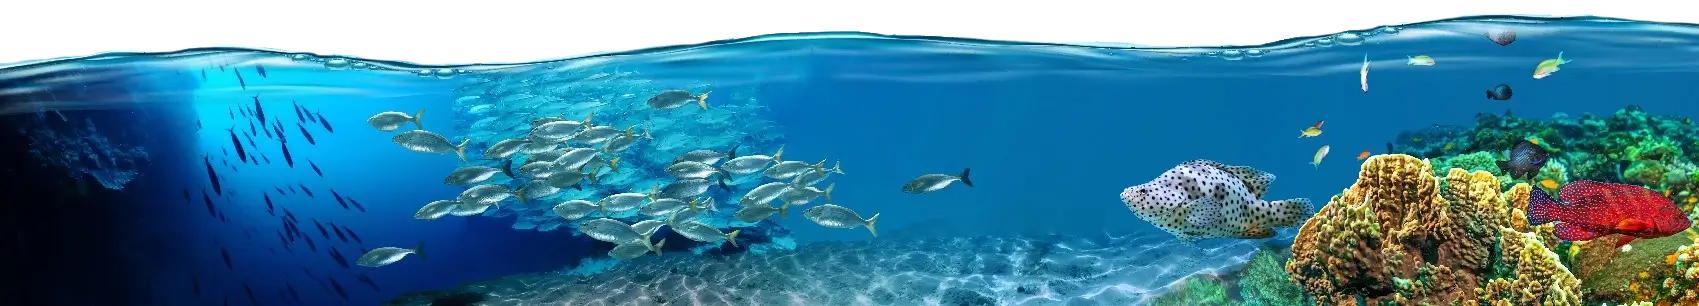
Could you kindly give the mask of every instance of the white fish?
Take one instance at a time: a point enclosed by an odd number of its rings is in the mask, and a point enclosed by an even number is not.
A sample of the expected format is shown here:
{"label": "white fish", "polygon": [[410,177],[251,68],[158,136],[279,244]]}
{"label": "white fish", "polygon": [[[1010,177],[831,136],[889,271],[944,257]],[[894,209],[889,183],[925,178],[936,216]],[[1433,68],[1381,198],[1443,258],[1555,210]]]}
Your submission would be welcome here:
{"label": "white fish", "polygon": [[598,150],[587,148],[573,148],[561,155],[553,161],[555,165],[558,169],[573,170],[579,169],[589,162],[599,154]]}
{"label": "white fish", "polygon": [[631,225],[632,229],[637,232],[646,239],[656,233],[661,226],[665,225],[665,222],[658,220],[643,220]]}
{"label": "white fish", "polygon": [[689,202],[674,198],[662,198],[645,205],[639,209],[639,213],[648,216],[660,216],[670,214],[694,205],[691,203],[699,200],[693,199]]}
{"label": "white fish", "polygon": [[659,242],[651,244],[646,240],[639,243],[621,244],[612,249],[608,253],[610,257],[622,260],[631,260],[645,255],[649,252],[655,252],[659,257],[661,248],[665,244],[666,240],[662,238]]}
{"label": "white fish", "polygon": [[606,154],[616,154],[624,151],[642,139],[653,139],[652,134],[646,129],[643,134],[635,134],[631,131],[635,128],[635,125],[628,128],[620,135],[606,142],[602,150]]}
{"label": "white fish", "polygon": [[670,183],[661,189],[655,197],[662,198],[691,198],[705,193],[713,183],[705,179],[684,179]]}
{"label": "white fish", "polygon": [[512,196],[512,192],[507,187],[500,185],[486,184],[472,187],[459,194],[456,200],[463,203],[490,204],[495,204]]}
{"label": "white fish", "polygon": [[877,237],[877,233],[875,225],[879,216],[878,212],[869,218],[863,220],[858,213],[848,208],[832,204],[823,204],[823,205],[810,208],[803,212],[804,217],[817,224],[829,228],[850,229],[865,226],[873,237]]}
{"label": "white fish", "polygon": [[581,142],[587,144],[597,144],[614,138],[621,135],[622,131],[611,126],[595,126],[573,135],[572,140]]}
{"label": "white fish", "polygon": [[418,210],[414,215],[415,219],[424,220],[434,220],[450,213],[454,207],[460,204],[458,201],[450,200],[439,200],[428,203]]}
{"label": "white fish", "polygon": [[423,130],[412,130],[406,132],[400,133],[391,138],[393,142],[408,150],[421,153],[442,154],[453,153],[457,155],[462,162],[466,162],[465,146],[472,139],[468,138],[458,145],[453,144],[445,137],[435,133]]}
{"label": "white fish", "polygon": [[803,186],[813,186],[819,184],[828,178],[832,173],[843,174],[840,168],[841,162],[835,163],[834,167],[830,169],[810,169],[792,179],[792,185]]}
{"label": "white fish", "polygon": [[530,129],[529,136],[536,139],[540,139],[546,142],[561,142],[569,139],[578,133],[583,124],[578,122],[566,121],[555,121],[542,124]]}
{"label": "white fish", "polygon": [[771,163],[777,161],[782,162],[782,154],[784,151],[784,146],[780,146],[772,156],[760,155],[753,155],[736,157],[726,161],[724,165],[721,165],[721,169],[730,173],[740,175],[755,173],[763,170]]}
{"label": "white fish", "polygon": [[1231,166],[1208,160],[1194,160],[1180,164],[1148,182],[1125,189],[1120,196],[1125,205],[1138,217],[1170,233],[1183,242],[1190,242],[1200,238],[1220,237],[1246,239],[1259,239],[1275,236],[1274,227],[1296,226],[1309,213],[1310,200],[1301,198],[1275,201],[1265,201],[1260,199],[1274,179],[1274,175],[1243,166]]}
{"label": "white fish", "polygon": [[767,204],[780,196],[792,185],[781,182],[769,182],[752,189],[739,199],[740,205]]}
{"label": "white fish", "polygon": [[721,153],[711,150],[702,149],[694,150],[684,153],[677,157],[671,162],[675,164],[686,161],[694,161],[710,165],[714,165],[729,157],[735,157],[738,147],[734,147],[727,153]]}
{"label": "white fish", "polygon": [[793,186],[782,193],[778,200],[784,201],[783,206],[800,206],[805,205],[817,198],[824,197],[827,202],[834,202],[831,197],[831,193],[835,186],[835,183],[822,190],[814,187],[797,187]]}
{"label": "white fish", "polygon": [[922,175],[906,183],[902,188],[903,192],[911,194],[922,194],[937,191],[942,189],[957,181],[961,181],[965,185],[969,187],[974,187],[969,175],[971,168],[966,168],[958,175],[936,174],[928,174]]}
{"label": "white fish", "polygon": [[1368,91],[1368,87],[1367,76],[1369,71],[1369,67],[1370,63],[1367,54],[1365,54],[1363,60],[1362,65],[1360,69],[1360,83],[1362,92],[1366,93]]}
{"label": "white fish", "polygon": [[776,213],[780,212],[780,208],[775,207],[762,203],[745,203],[744,206],[732,215],[737,219],[746,222],[755,223],[767,218]]}
{"label": "white fish", "polygon": [[654,192],[653,188],[650,194],[641,193],[629,193],[631,192],[610,195],[597,202],[597,206],[603,211],[604,216],[610,216],[609,212],[621,212],[639,207],[644,204],[644,200],[649,199]]}
{"label": "white fish", "polygon": [[449,174],[443,181],[444,184],[461,186],[477,184],[482,182],[491,178],[497,173],[508,173],[512,176],[510,168],[511,161],[503,161],[500,168],[484,166],[468,166],[457,169]]}
{"label": "white fish", "polygon": [[461,202],[460,204],[456,205],[449,211],[449,215],[463,217],[477,215],[484,213],[490,208],[494,206],[494,204],[473,203],[467,203]]}
{"label": "white fish", "polygon": [[390,247],[382,247],[371,250],[360,257],[356,260],[356,264],[367,267],[380,267],[395,263],[410,254],[417,254],[422,260],[426,256],[421,252],[423,244],[421,241],[415,248],[410,249]]}
{"label": "white fish", "polygon": [[380,131],[389,132],[397,129],[402,125],[409,122],[415,124],[419,129],[423,129],[422,124],[420,121],[424,109],[422,109],[411,115],[405,113],[394,111],[381,112],[367,119],[367,123]]}
{"label": "white fish", "polygon": [[708,109],[704,99],[708,98],[711,91],[696,95],[684,90],[668,90],[661,92],[647,100],[647,104],[651,107],[658,110],[668,110],[677,108],[692,102],[698,104],[701,109],[706,110]]}
{"label": "white fish", "polygon": [[779,180],[790,179],[797,175],[799,175],[811,170],[825,171],[821,168],[826,160],[822,160],[812,165],[805,162],[797,161],[786,161],[780,162],[770,167],[763,171],[763,175],[772,179]]}
{"label": "white fish", "polygon": [[729,233],[725,233],[714,227],[697,221],[693,220],[689,221],[676,222],[672,230],[689,239],[701,242],[716,243],[722,240],[729,242],[734,247],[739,247],[735,239],[741,230],[734,230]]}
{"label": "white fish", "polygon": [[552,209],[557,215],[567,220],[576,220],[585,217],[598,208],[595,203],[584,200],[570,200],[557,205]]}
{"label": "white fish", "polygon": [[558,193],[560,189],[549,184],[548,180],[534,180],[526,183],[514,192],[514,197],[518,200],[521,205],[528,205],[529,199],[536,199],[546,197]]}

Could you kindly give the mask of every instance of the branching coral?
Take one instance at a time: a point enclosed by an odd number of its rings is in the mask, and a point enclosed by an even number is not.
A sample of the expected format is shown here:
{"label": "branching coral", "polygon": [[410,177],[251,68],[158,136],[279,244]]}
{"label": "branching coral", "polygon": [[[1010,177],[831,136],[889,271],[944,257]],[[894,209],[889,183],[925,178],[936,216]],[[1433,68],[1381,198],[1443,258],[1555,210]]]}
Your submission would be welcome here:
{"label": "branching coral", "polygon": [[[1446,174],[1443,185],[1432,173],[1432,165],[1412,156],[1399,154],[1372,156],[1363,163],[1357,182],[1337,196],[1301,227],[1293,247],[1293,257],[1285,267],[1294,281],[1322,305],[1357,305],[1361,301],[1373,305],[1468,304],[1517,305],[1536,300],[1552,305],[1576,305],[1577,281],[1557,264],[1557,256],[1545,247],[1538,229],[1528,227],[1521,211],[1526,207],[1530,186],[1519,183],[1501,195],[1498,181],[1490,172],[1453,169]],[[1513,297],[1499,293],[1515,291]]]}

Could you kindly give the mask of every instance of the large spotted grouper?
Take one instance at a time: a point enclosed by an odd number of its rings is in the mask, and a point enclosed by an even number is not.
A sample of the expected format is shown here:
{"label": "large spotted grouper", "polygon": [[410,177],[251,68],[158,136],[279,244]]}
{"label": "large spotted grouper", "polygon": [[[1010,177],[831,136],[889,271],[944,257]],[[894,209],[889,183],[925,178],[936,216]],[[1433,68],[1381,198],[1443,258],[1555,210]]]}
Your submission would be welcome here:
{"label": "large spotted grouper", "polygon": [[1274,175],[1244,166],[1232,166],[1208,160],[1192,160],[1176,166],[1149,182],[1127,188],[1121,194],[1122,202],[1140,218],[1188,243],[1203,238],[1228,238],[1251,239],[1267,238],[1275,235],[1274,228],[1296,226],[1311,210],[1310,200],[1303,198],[1272,201],[1265,201],[1261,199],[1274,179]]}

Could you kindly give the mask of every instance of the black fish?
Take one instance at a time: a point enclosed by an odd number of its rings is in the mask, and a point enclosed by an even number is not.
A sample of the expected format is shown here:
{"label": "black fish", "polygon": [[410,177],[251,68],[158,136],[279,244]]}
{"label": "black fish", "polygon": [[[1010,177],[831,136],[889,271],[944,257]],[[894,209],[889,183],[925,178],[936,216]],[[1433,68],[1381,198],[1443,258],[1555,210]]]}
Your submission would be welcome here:
{"label": "black fish", "polygon": [[201,290],[200,283],[198,279],[198,275],[191,271],[191,276],[192,292],[197,296],[201,296]]}
{"label": "black fish", "polygon": [[[342,230],[350,236],[350,238],[354,239],[356,243],[362,243],[363,245],[363,242],[357,234],[356,232],[351,229],[347,228],[346,226],[342,226]],[[362,254],[364,253],[363,251]]]}
{"label": "black fish", "polygon": [[259,155],[264,161],[266,164],[270,164],[271,162],[271,161],[268,156],[262,153],[262,154]]}
{"label": "black fish", "polygon": [[275,216],[275,210],[272,199],[269,197],[269,193],[264,193],[264,200],[268,214]]}
{"label": "black fish", "polygon": [[302,241],[305,241],[309,247],[310,250],[316,252],[316,245],[312,239],[310,237],[306,236],[302,236]]}
{"label": "black fish", "polygon": [[264,66],[256,64],[255,67],[256,73],[263,78],[268,78],[267,73]]}
{"label": "black fish", "polygon": [[197,131],[201,130],[203,127],[202,121],[199,119],[197,119]]}
{"label": "black fish", "polygon": [[[256,150],[258,150],[258,148],[257,144],[253,139],[251,136],[253,134],[244,135],[244,136],[248,143],[250,148],[252,148]],[[250,156],[252,156],[251,153]]]}
{"label": "black fish", "polygon": [[366,212],[366,209],[356,200],[350,197],[346,198],[350,203],[352,205],[357,209],[362,212]]}
{"label": "black fish", "polygon": [[329,235],[329,233],[320,222],[316,221],[316,219],[315,219],[313,220],[312,220],[314,224],[317,228],[323,238],[328,239]]}
{"label": "black fish", "polygon": [[183,196],[185,200],[185,203],[189,203],[192,201],[191,194],[188,188],[186,186],[183,190]]}
{"label": "black fish", "polygon": [[227,108],[227,115],[228,115],[230,119],[235,119],[234,112],[234,110]]}
{"label": "black fish", "polygon": [[350,267],[349,266],[344,255],[343,255],[333,247],[330,247],[329,255],[331,256],[333,260],[337,262],[340,266],[346,269]]}
{"label": "black fish", "polygon": [[293,288],[292,284],[286,284],[286,288],[288,293],[291,298],[292,299],[297,301],[301,300],[295,288]]}
{"label": "black fish", "polygon": [[217,217],[218,214],[211,199],[210,195],[206,194],[203,189],[203,201],[208,211],[210,216]]}
{"label": "black fish", "polygon": [[[217,170],[212,169],[212,158],[207,158],[207,155],[200,155],[200,160],[207,162],[207,182],[212,182],[212,192],[216,192],[220,195],[224,195],[224,185],[217,182]],[[202,192],[206,192],[206,190],[202,190]]]}
{"label": "black fish", "polygon": [[310,160],[308,160],[309,164],[311,168],[318,176],[323,177],[323,174],[320,168],[314,163]]}
{"label": "black fish", "polygon": [[228,269],[233,271],[233,263],[230,255],[228,251],[223,247],[221,247],[221,253],[223,260],[226,265]]}
{"label": "black fish", "polygon": [[251,133],[256,130],[256,125],[254,121],[250,119],[246,122],[249,123],[250,128],[247,133]]}
{"label": "black fish", "polygon": [[1394,152],[1394,146],[1392,142],[1387,142],[1386,145],[1386,154],[1393,154]]}
{"label": "black fish", "polygon": [[302,126],[298,123],[298,127],[301,133],[309,143],[311,145],[316,145],[316,141],[315,141],[313,136]]}
{"label": "black fish", "polygon": [[282,127],[281,123],[276,123],[272,129],[279,142],[284,142],[284,143],[288,142],[287,136]]}
{"label": "black fish", "polygon": [[337,201],[340,206],[346,210],[350,209],[349,206],[343,197],[337,192],[333,189],[330,189],[331,194],[332,194],[334,199]]}
{"label": "black fish", "polygon": [[291,185],[289,186],[287,186],[287,187],[291,194],[298,194],[297,189],[296,191],[295,186]]}
{"label": "black fish", "polygon": [[248,297],[253,305],[260,305],[259,301],[254,295],[249,285],[244,283],[243,287]]}
{"label": "black fish", "polygon": [[332,278],[327,277],[335,291],[345,302],[348,298],[346,291],[345,291],[341,285]]}
{"label": "black fish", "polygon": [[259,99],[258,95],[252,96],[254,104],[254,108],[253,108],[255,116],[257,117],[262,125],[266,122],[266,118],[265,113]]}
{"label": "black fish", "polygon": [[236,134],[233,130],[234,126],[230,129],[226,129],[228,130],[235,150],[240,159],[245,163],[247,160],[247,155],[242,143]]}
{"label": "black fish", "polygon": [[289,150],[286,142],[281,142],[279,143],[281,150],[282,154],[288,166],[292,168],[294,165],[292,155]]}
{"label": "black fish", "polygon": [[1512,98],[1513,92],[1512,88],[1506,84],[1500,84],[1486,91],[1486,98],[1492,100],[1508,100]]}
{"label": "black fish", "polygon": [[349,242],[348,238],[338,226],[333,223],[332,222],[330,227],[333,232],[339,239],[341,242],[345,243]]}
{"label": "black fish", "polygon": [[280,194],[281,195],[285,193],[285,192],[282,188],[275,186],[274,185],[274,190]]}
{"label": "black fish", "polygon": [[334,133],[334,129],[329,121],[324,118],[321,113],[316,113],[317,121],[328,131],[326,132]]}
{"label": "black fish", "polygon": [[1497,161],[1497,166],[1503,171],[1507,173],[1513,178],[1532,178],[1545,164],[1548,159],[1548,153],[1543,147],[1529,140],[1523,140],[1513,147],[1509,152],[1509,160],[1501,161]]}
{"label": "black fish", "polygon": [[239,70],[235,70],[235,76],[237,77],[239,84],[244,91],[246,89],[246,85],[245,80],[241,75]]}
{"label": "black fish", "polygon": [[201,79],[202,81],[206,81],[207,79],[207,74],[205,69],[202,69],[200,72]]}
{"label": "black fish", "polygon": [[311,198],[316,198],[316,197],[312,191],[307,187],[302,184],[298,184],[299,188],[300,186],[300,191],[301,191],[306,194]]}
{"label": "black fish", "polygon": [[299,122],[305,122],[306,120],[302,109],[296,101],[292,101],[292,105],[297,116]]}
{"label": "black fish", "polygon": [[272,132],[273,130],[269,128],[265,129],[260,129],[263,131],[267,138],[275,138]]}
{"label": "black fish", "polygon": [[368,277],[362,274],[356,274],[356,278],[363,283],[367,284],[369,286],[375,291],[382,291],[375,283],[375,282]]}
{"label": "black fish", "polygon": [[319,118],[321,116],[316,116],[315,113],[310,110],[306,109],[303,106],[303,112],[305,112],[306,117],[308,121],[308,122],[315,123],[320,123]]}

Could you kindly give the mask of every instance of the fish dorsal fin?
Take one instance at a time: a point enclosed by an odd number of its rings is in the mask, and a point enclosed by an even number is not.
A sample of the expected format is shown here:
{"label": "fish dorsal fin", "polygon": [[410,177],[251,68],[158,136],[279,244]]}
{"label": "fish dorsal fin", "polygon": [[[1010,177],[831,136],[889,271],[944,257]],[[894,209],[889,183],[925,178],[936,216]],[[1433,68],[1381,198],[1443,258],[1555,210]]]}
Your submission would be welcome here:
{"label": "fish dorsal fin", "polygon": [[1202,166],[1220,169],[1220,168],[1225,167],[1225,165],[1216,161],[1201,159],[1187,161],[1182,163],[1182,165]]}
{"label": "fish dorsal fin", "polygon": [[1223,166],[1221,169],[1236,176],[1256,198],[1261,199],[1267,191],[1270,184],[1277,178],[1273,174],[1261,171],[1245,166]]}
{"label": "fish dorsal fin", "polygon": [[1207,197],[1203,197],[1190,201],[1187,205],[1188,209],[1187,223],[1194,226],[1211,227],[1216,226],[1223,221],[1223,210],[1222,203]]}

